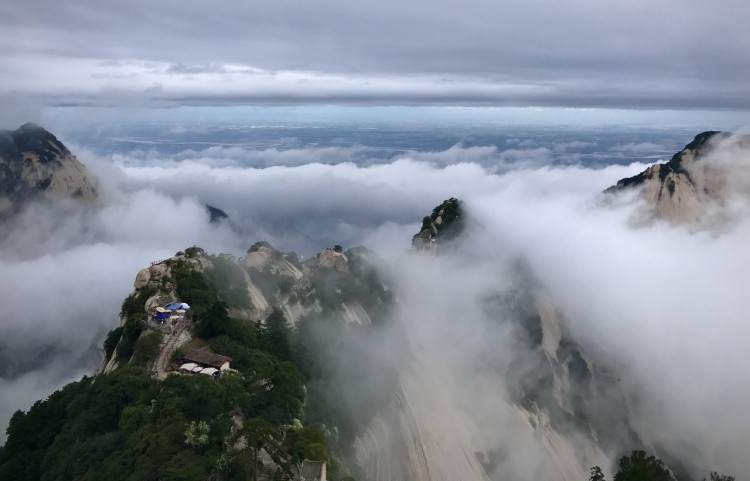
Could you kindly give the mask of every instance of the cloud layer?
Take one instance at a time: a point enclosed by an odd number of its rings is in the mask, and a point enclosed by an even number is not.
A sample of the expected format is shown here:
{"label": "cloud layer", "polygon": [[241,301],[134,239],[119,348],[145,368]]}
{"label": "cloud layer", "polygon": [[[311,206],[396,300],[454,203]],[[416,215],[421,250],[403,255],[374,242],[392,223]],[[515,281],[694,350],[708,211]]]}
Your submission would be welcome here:
{"label": "cloud layer", "polygon": [[[661,444],[678,456],[689,456],[700,469],[716,469],[739,475],[750,470],[742,450],[750,432],[743,403],[750,395],[744,352],[750,329],[744,320],[746,273],[750,271],[748,205],[745,189],[733,189],[729,199],[737,221],[719,236],[658,223],[646,228],[632,228],[630,220],[640,203],[631,196],[604,207],[597,200],[598,193],[621,178],[643,171],[643,164],[590,169],[578,166],[542,167],[533,150],[504,158],[494,150],[455,147],[445,152],[417,154],[382,163],[356,165],[357,150],[338,149],[308,152],[312,160],[341,159],[345,162],[303,163],[303,152],[286,153],[258,167],[247,167],[239,152],[217,150],[162,159],[135,157],[94,158],[84,152],[79,156],[102,178],[105,195],[100,206],[84,209],[68,203],[32,206],[3,237],[0,263],[1,339],[12,339],[22,352],[37,353],[53,342],[61,348],[55,357],[64,374],[44,368],[4,382],[0,395],[3,418],[78,373],[91,350],[117,322],[116,313],[139,268],[194,243],[214,252],[241,253],[254,242],[265,238],[281,248],[310,255],[325,246],[366,244],[396,266],[424,215],[448,196],[460,197],[483,229],[476,233],[477,255],[498,258],[524,256],[560,308],[574,337],[598,357],[613,364],[629,394],[640,427],[649,442]],[[201,202],[226,209],[236,227],[210,225]],[[486,282],[503,282],[480,265],[466,273],[469,287]],[[456,328],[466,346],[478,341],[470,323],[465,330]],[[464,307],[459,300],[445,311],[459,314]],[[496,167],[481,161],[490,155]]]}
{"label": "cloud layer", "polygon": [[488,0],[466,3],[449,0],[426,5],[387,1],[376,4],[330,0],[313,4],[296,1],[243,4],[227,1],[190,5],[170,0],[155,4],[140,0],[105,8],[91,0],[50,4],[7,3],[0,7],[0,49],[6,54],[0,72],[0,90],[33,98],[45,105],[89,105],[142,106],[350,103],[402,105],[533,105],[579,107],[750,109],[750,92],[745,81],[750,71],[746,53],[750,40],[744,20],[750,13],[746,2],[727,0],[718,5],[699,2],[629,0],[616,6],[580,1],[568,2],[563,10],[552,0],[531,3],[514,0],[500,4]]}

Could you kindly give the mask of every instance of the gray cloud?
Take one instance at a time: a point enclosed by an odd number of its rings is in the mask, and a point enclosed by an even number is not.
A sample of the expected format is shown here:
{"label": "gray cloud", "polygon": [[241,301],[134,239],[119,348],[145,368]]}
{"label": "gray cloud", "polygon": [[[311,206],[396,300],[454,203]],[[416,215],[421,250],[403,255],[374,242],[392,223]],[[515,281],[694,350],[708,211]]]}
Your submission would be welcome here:
{"label": "gray cloud", "polygon": [[750,39],[744,20],[750,13],[745,2],[727,0],[716,6],[698,2],[632,0],[617,5],[568,2],[563,9],[555,2],[472,2],[444,1],[425,5],[388,1],[373,5],[332,0],[312,4],[292,1],[245,4],[227,1],[189,5],[173,1],[151,3],[140,0],[106,7],[89,0],[43,4],[6,2],[0,9],[0,48],[7,56],[0,71],[2,89],[33,97],[42,96],[48,105],[122,105],[140,101],[145,106],[328,103],[470,105],[535,105],[588,107],[749,109],[750,103],[748,50]]}

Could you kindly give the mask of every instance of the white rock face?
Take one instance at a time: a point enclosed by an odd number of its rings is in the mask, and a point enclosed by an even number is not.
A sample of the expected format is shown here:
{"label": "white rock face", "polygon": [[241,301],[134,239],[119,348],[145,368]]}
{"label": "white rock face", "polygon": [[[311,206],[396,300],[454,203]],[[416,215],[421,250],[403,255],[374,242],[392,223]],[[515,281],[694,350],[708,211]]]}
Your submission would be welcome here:
{"label": "white rock face", "polygon": [[341,314],[344,321],[349,324],[368,325],[372,323],[370,317],[364,308],[358,303],[353,303],[349,304],[345,303],[342,305]]}
{"label": "white rock face", "polygon": [[134,289],[140,289],[146,286],[151,278],[150,271],[147,267],[139,271],[134,282]]}
{"label": "white rock face", "polygon": [[244,272],[247,289],[247,291],[254,309],[253,313],[257,319],[263,319],[270,313],[271,307],[270,303],[267,300],[260,289],[254,284],[247,272]]}
{"label": "white rock face", "polygon": [[647,179],[644,185],[644,196],[648,204],[654,206],[659,216],[673,223],[687,223],[697,221],[702,213],[701,199],[698,190],[686,173],[668,172],[662,181],[660,177],[661,165],[655,165],[648,168],[645,174]]}
{"label": "white rock face", "polygon": [[321,267],[332,268],[341,272],[348,272],[348,259],[343,253],[335,251],[334,249],[327,248],[321,252],[318,259]]}
{"label": "white rock face", "polygon": [[656,217],[674,224],[686,224],[692,229],[719,227],[732,216],[726,209],[727,201],[735,194],[750,196],[746,180],[750,169],[750,136],[734,135],[718,132],[704,132],[666,163],[653,165],[637,176],[622,180],[606,192],[613,192],[631,187],[641,188],[648,209],[640,214],[641,219],[636,219],[636,223]]}
{"label": "white rock face", "polygon": [[[468,275],[461,265],[439,265],[445,259],[435,258],[436,269],[423,265],[424,256],[416,256],[415,268],[405,265],[398,279],[399,303],[389,320],[394,330],[393,337],[375,352],[385,352],[396,374],[394,394],[355,441],[356,458],[363,470],[363,478],[376,481],[493,481],[504,480],[527,481],[551,480],[576,481],[588,479],[590,466],[609,466],[610,462],[586,427],[568,425],[571,418],[573,390],[570,372],[572,342],[563,343],[564,334],[559,314],[545,297],[533,296],[499,296],[497,312],[486,308],[486,297],[464,281]],[[536,402],[527,389],[543,391]],[[537,339],[537,325],[531,322],[540,323],[541,339]],[[516,332],[533,333],[528,340]],[[574,368],[582,370],[579,356]],[[591,372],[591,383],[599,387]]]}
{"label": "white rock face", "polygon": [[553,305],[547,299],[537,298],[536,303],[536,307],[539,314],[542,325],[543,336],[542,343],[542,347],[545,353],[552,359],[557,360],[557,350],[560,344],[561,338],[561,330],[559,317]]}
{"label": "white rock face", "polygon": [[44,190],[62,196],[78,196],[83,200],[91,202],[96,198],[96,192],[85,168],[75,157],[69,154],[64,154],[54,143],[49,142],[50,146],[58,152],[59,165],[52,168],[43,164],[35,152],[23,152],[24,169],[20,173],[21,180],[30,185],[36,184],[48,181],[50,185]]}
{"label": "white rock face", "polygon": [[[530,410],[507,401],[500,382],[482,386],[481,393],[493,401],[492,418],[483,418],[470,408],[472,401],[465,402],[454,387],[465,382],[451,378],[455,375],[450,366],[436,363],[435,359],[425,353],[425,359],[417,348],[408,367],[399,373],[400,384],[392,402],[375,417],[366,431],[355,442],[357,460],[364,470],[365,479],[376,481],[416,480],[421,481],[493,481],[498,479],[579,481],[588,477],[590,466],[609,466],[609,459],[592,441],[582,436],[574,440],[554,429],[546,412],[537,408]],[[501,462],[492,464],[493,453],[503,453]]]}
{"label": "white rock face", "polygon": [[271,254],[269,253],[267,248],[263,247],[259,250],[254,252],[250,252],[243,258],[242,262],[245,267],[250,269],[261,270],[267,265],[271,258]]}
{"label": "white rock face", "polygon": [[42,128],[32,124],[27,124],[14,131],[0,131],[0,213],[13,211],[19,209],[22,203],[29,199],[42,195],[75,198],[87,203],[93,202],[97,197],[96,181],[81,162],[58,140],[50,133]]}
{"label": "white rock face", "polygon": [[163,278],[171,276],[171,270],[167,264],[163,263],[158,263],[160,264],[155,264],[149,267],[150,280],[155,282],[159,281]]}

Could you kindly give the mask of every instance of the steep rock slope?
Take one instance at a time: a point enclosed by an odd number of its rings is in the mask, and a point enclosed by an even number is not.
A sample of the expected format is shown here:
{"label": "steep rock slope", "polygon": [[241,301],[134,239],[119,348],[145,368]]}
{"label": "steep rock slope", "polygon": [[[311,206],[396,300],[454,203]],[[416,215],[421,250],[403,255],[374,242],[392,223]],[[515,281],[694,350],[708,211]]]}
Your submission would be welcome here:
{"label": "steep rock slope", "polygon": [[[488,291],[477,293],[475,285],[466,282],[481,259],[462,257],[460,244],[446,250],[452,241],[438,238],[433,225],[424,225],[414,242],[419,250],[429,242],[429,252],[439,248],[445,255],[428,256],[424,264],[400,272],[407,277],[396,284],[406,309],[394,321],[408,349],[398,370],[398,381],[391,400],[376,416],[358,439],[355,451],[367,479],[386,481],[406,479],[421,480],[492,480],[510,476],[514,479],[585,479],[591,465],[607,466],[623,446],[639,447],[641,443],[629,422],[627,405],[615,377],[587,354],[568,333],[561,315],[546,298],[543,288],[522,260],[510,265],[504,275],[512,280],[511,286],[501,289],[485,286]],[[459,207],[459,201],[452,199],[437,207],[426,224],[433,224],[447,205]],[[421,271],[431,272],[430,264],[448,265],[427,278]],[[468,348],[464,344],[480,331],[479,340]],[[424,297],[415,304],[413,298]]]}
{"label": "steep rock slope", "polygon": [[417,249],[426,250],[432,250],[437,249],[440,244],[460,236],[464,232],[465,226],[465,221],[461,204],[459,200],[455,198],[450,198],[433,209],[431,215],[423,217],[422,224],[419,232],[412,237],[412,246]]}
{"label": "steep rock slope", "polygon": [[0,216],[6,217],[16,212],[26,200],[45,194],[56,196],[79,198],[84,201],[93,201],[97,196],[95,181],[82,163],[52,134],[35,124],[27,123],[13,131],[0,131]]}
{"label": "steep rock slope", "polygon": [[711,158],[716,149],[728,142],[741,149],[750,147],[750,136],[734,136],[728,132],[708,131],[699,134],[679,152],[666,163],[652,165],[642,172],[632,177],[622,179],[605,191],[608,195],[630,189],[641,189],[646,202],[656,216],[673,223],[693,223],[700,220],[706,213],[710,205],[725,202],[727,195],[726,188],[731,172],[726,169],[726,164]]}

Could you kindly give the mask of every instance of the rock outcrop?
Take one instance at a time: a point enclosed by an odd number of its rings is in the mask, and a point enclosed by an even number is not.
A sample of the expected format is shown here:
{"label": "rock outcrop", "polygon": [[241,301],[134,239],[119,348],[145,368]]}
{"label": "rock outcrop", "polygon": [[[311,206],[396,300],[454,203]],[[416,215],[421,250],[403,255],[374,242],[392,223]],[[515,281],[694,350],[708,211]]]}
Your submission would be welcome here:
{"label": "rock outcrop", "polygon": [[[427,279],[417,270],[407,269],[402,284],[430,286],[418,288],[417,295],[428,298],[404,314],[401,337],[409,347],[397,369],[398,377],[391,401],[377,412],[354,446],[366,479],[385,481],[401,479],[434,480],[458,479],[476,481],[527,476],[535,469],[537,479],[585,480],[592,465],[609,466],[609,456],[622,446],[637,447],[642,443],[630,424],[626,400],[614,376],[583,349],[568,332],[564,318],[550,300],[528,265],[520,259],[503,269],[506,278],[492,294],[483,296],[462,285],[463,274],[450,272],[483,261],[449,248],[461,231],[448,238],[439,236],[445,213],[461,205],[455,198],[438,205],[413,241],[417,247],[436,244],[452,258],[445,263],[456,267],[441,269],[439,279]],[[468,349],[462,345],[473,330],[479,330],[483,339]],[[473,318],[468,328],[456,327],[465,322],[460,311]],[[443,314],[464,303],[457,316]],[[444,262],[442,254],[428,262]]]}
{"label": "rock outcrop", "polygon": [[[152,308],[190,299],[181,299],[179,285],[186,272],[200,273],[226,306],[227,312],[233,318],[263,323],[275,308],[281,309],[290,324],[295,324],[301,317],[310,315],[338,320],[341,324],[370,325],[377,320],[390,301],[390,293],[373,266],[369,251],[361,246],[345,252],[338,246],[325,250],[301,264],[296,254],[279,252],[266,242],[258,242],[251,247],[245,256],[238,258],[229,254],[209,255],[199,248],[193,247],[141,270],[136,274],[133,291],[128,298],[145,300],[142,307],[144,313]],[[118,366],[112,359],[105,359],[101,372],[109,372]],[[120,326],[124,327],[128,319],[120,318]]]}
{"label": "rock outcrop", "polygon": [[222,210],[218,208],[211,205],[206,204],[204,206],[209,215],[210,223],[218,223],[229,218],[228,214]]}
{"label": "rock outcrop", "polygon": [[449,241],[459,236],[464,232],[466,222],[464,218],[460,201],[455,198],[450,198],[435,208],[430,215],[423,218],[422,225],[419,232],[412,239],[412,246],[421,250],[433,250],[438,249],[440,244],[444,241]]}
{"label": "rock outcrop", "polygon": [[713,205],[721,204],[727,197],[726,186],[731,172],[726,171],[725,165],[711,159],[711,155],[718,146],[729,139],[735,139],[736,143],[750,145],[750,138],[737,136],[724,132],[708,131],[699,134],[679,152],[666,163],[652,165],[642,172],[632,177],[622,179],[615,185],[605,190],[605,194],[612,194],[631,189],[641,189],[644,199],[654,215],[675,224],[694,223],[701,220]]}
{"label": "rock outcrop", "polygon": [[317,255],[317,264],[323,268],[330,268],[340,272],[348,272],[348,259],[340,247],[338,248],[327,248]]}
{"label": "rock outcrop", "polygon": [[9,217],[19,210],[27,200],[46,195],[56,197],[68,197],[77,198],[85,202],[91,202],[98,196],[94,179],[81,162],[52,134],[35,124],[28,123],[13,131],[0,131],[0,217]]}

